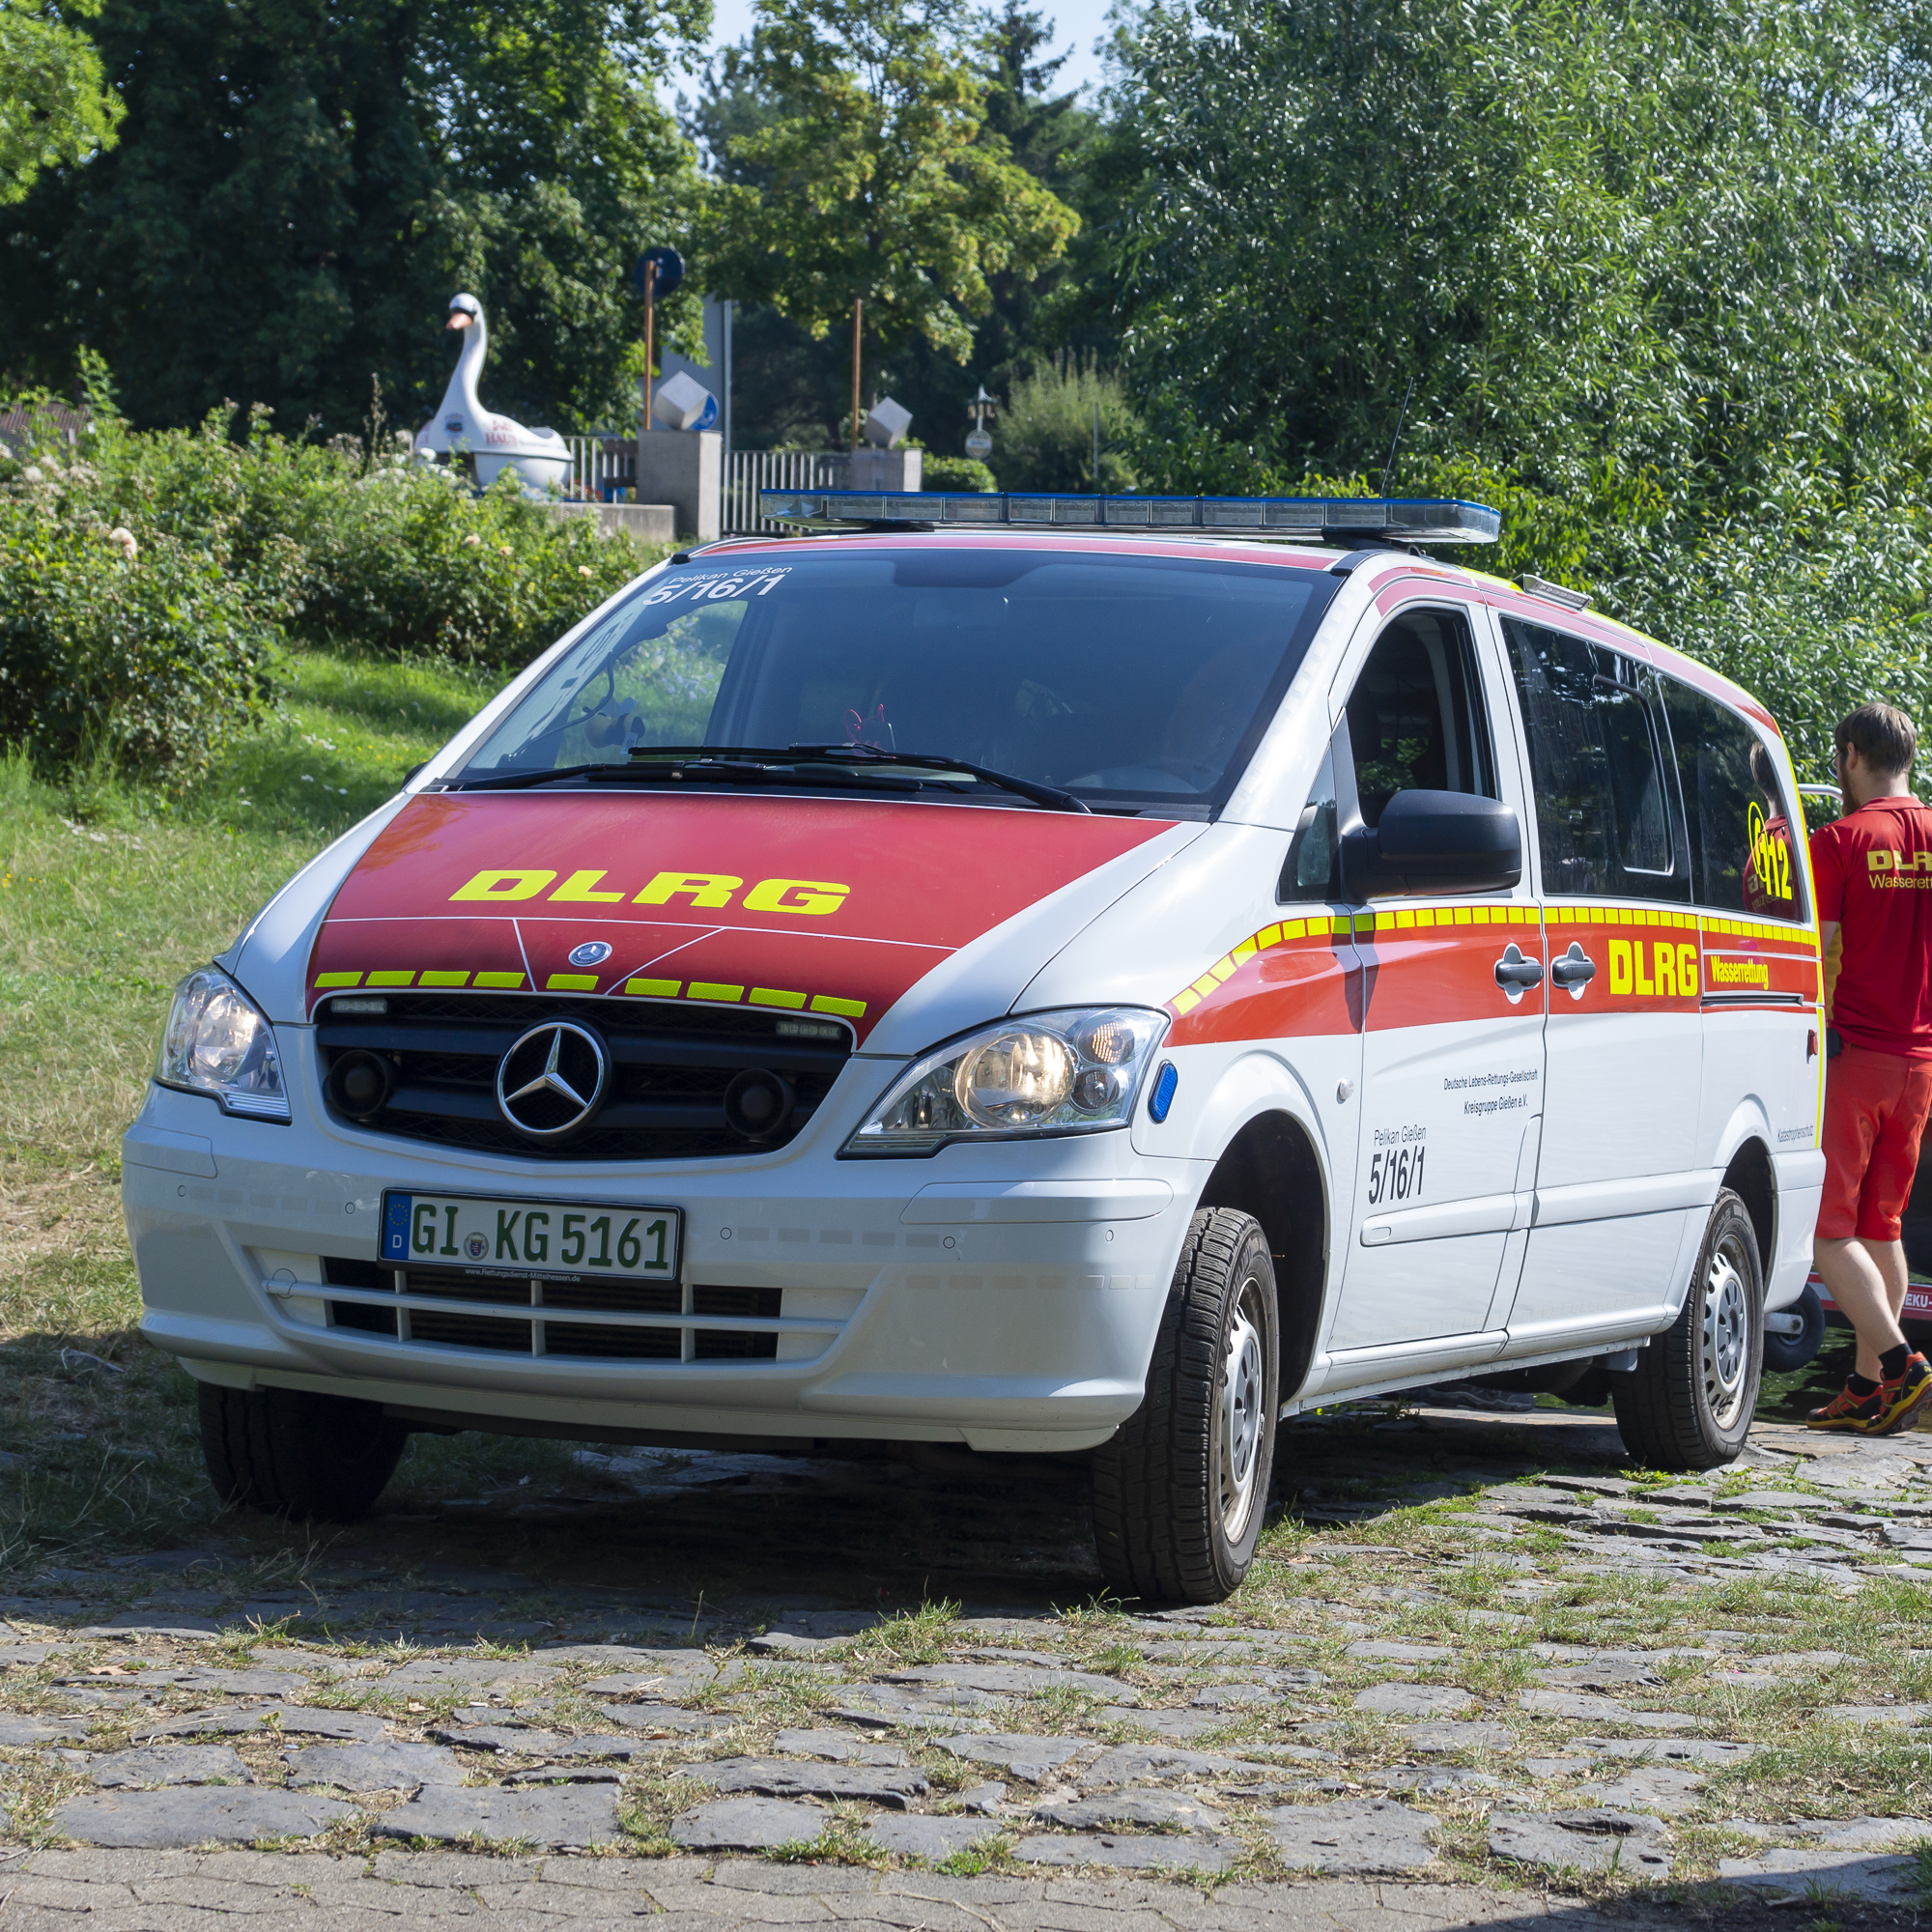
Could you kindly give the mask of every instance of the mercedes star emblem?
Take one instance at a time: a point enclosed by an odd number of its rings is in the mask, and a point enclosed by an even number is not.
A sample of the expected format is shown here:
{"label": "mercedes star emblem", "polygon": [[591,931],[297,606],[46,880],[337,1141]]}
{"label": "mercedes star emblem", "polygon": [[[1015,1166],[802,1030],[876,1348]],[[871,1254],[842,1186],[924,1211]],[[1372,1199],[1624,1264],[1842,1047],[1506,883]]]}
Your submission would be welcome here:
{"label": "mercedes star emblem", "polygon": [[603,1041],[586,1027],[567,1020],[553,1020],[526,1032],[504,1055],[497,1068],[496,1087],[498,1108],[505,1120],[527,1138],[544,1141],[558,1140],[583,1126],[603,1102],[609,1083],[611,1060]]}

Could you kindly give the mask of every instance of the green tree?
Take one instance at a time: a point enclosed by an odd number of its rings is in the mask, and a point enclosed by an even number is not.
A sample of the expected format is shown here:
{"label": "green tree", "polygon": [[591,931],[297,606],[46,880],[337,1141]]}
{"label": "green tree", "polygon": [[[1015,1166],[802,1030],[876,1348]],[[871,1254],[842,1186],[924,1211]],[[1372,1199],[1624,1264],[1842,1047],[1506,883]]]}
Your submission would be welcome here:
{"label": "green tree", "polygon": [[1151,10],[1125,43],[1128,80],[1109,164],[1131,179],[1109,265],[1131,385],[1160,403],[1179,445],[1198,436],[1273,469],[1379,468],[1405,386],[1414,377],[1408,447],[1489,462],[1560,493],[1585,490],[1601,465],[1657,471],[1674,501],[1708,511],[1744,500],[1798,448],[1852,471],[1918,440],[1926,405],[1928,165],[1922,141],[1923,71],[1910,16],[1874,0],[1630,0],[1579,10],[1566,0],[1475,0],[1448,9],[1401,0],[1186,0]]}
{"label": "green tree", "polygon": [[[977,59],[987,83],[982,138],[1004,142],[1013,160],[1079,214],[1081,224],[1063,254],[1032,274],[1011,268],[989,276],[991,303],[975,324],[973,350],[964,364],[921,337],[898,349],[881,372],[881,384],[916,412],[918,433],[937,447],[958,450],[971,424],[968,402],[981,384],[997,396],[1069,346],[1089,359],[1113,348],[1112,330],[1067,298],[1089,275],[1095,235],[1085,157],[1099,128],[1098,116],[1081,104],[1077,93],[1054,91],[1068,54],[1052,55],[1053,28],[1042,14],[1011,0],[1001,11],[981,18]],[[996,440],[1003,450],[1006,440],[996,424]]]}
{"label": "green tree", "polygon": [[1398,0],[1157,0],[1121,38],[1121,113],[1094,165],[1120,202],[1103,263],[1128,385],[1151,425],[1135,454],[1150,489],[1378,488],[1401,399],[1415,383],[1394,487],[1482,497],[1505,509],[1500,565],[1589,587],[1601,605],[1756,688],[1790,726],[1800,762],[1818,772],[1833,717],[1861,696],[1889,696],[1932,726],[1926,635],[1932,523],[1932,159],[1921,135],[1931,102],[1924,20],[1891,0],[1625,0],[1579,10],[1564,0],[1471,0],[1449,10]]}
{"label": "green tree", "polygon": [[[107,355],[130,418],[149,425],[194,421],[225,398],[271,404],[284,426],[359,424],[378,373],[399,419],[419,423],[440,394],[454,356],[440,325],[451,293],[468,288],[484,301],[492,326],[485,401],[526,421],[582,422],[634,412],[641,307],[626,273],[640,246],[680,233],[696,182],[688,147],[650,88],[671,51],[705,31],[708,0],[104,0],[91,31],[128,108],[120,146],[90,163],[52,171],[0,226],[0,368],[65,386],[81,342]],[[689,339],[696,304],[680,296],[667,320]]]}
{"label": "green tree", "polygon": [[118,99],[105,88],[99,56],[90,38],[71,22],[97,11],[91,0],[71,0],[63,7],[42,0],[0,0],[0,207],[20,201],[43,169],[80,162],[112,142],[122,111]]}
{"label": "green tree", "polygon": [[[990,306],[973,322],[974,349],[963,365],[952,351],[916,334],[884,351],[871,338],[864,345],[867,392],[889,392],[913,411],[916,434],[936,449],[957,450],[971,423],[967,402],[982,384],[998,395],[1041,354],[1047,337],[1090,351],[1111,347],[1111,329],[1083,311],[1070,326],[1046,318],[1092,244],[1085,214],[1083,158],[1100,125],[1073,93],[1053,91],[1065,56],[1051,56],[1052,29],[1040,14],[1008,0],[1002,12],[983,15],[971,26],[970,56],[985,84],[980,142],[1003,143],[1011,159],[1082,216],[1082,227],[1065,253],[1035,273],[1012,268],[989,273]],[[746,443],[824,446],[841,439],[837,429],[850,404],[850,357],[767,305],[741,308],[734,336],[734,426]],[[780,119],[783,104],[758,91],[749,44],[725,49],[709,70],[696,103],[682,103],[689,128],[720,181],[762,192],[770,185],[770,170],[740,156],[736,143]]]}
{"label": "green tree", "polygon": [[[851,316],[855,298],[865,301],[867,327],[886,350],[920,337],[965,362],[974,348],[972,322],[992,305],[992,277],[1008,270],[1030,276],[1063,253],[1078,216],[1011,156],[1008,142],[986,130],[988,78],[976,65],[969,24],[943,0],[758,0],[759,22],[746,50],[726,68],[725,86],[741,99],[770,105],[748,131],[724,130],[725,157],[743,175],[716,186],[703,226],[701,259],[711,286],[738,299],[768,304],[817,338]],[[731,115],[742,123],[750,114],[734,101]]]}

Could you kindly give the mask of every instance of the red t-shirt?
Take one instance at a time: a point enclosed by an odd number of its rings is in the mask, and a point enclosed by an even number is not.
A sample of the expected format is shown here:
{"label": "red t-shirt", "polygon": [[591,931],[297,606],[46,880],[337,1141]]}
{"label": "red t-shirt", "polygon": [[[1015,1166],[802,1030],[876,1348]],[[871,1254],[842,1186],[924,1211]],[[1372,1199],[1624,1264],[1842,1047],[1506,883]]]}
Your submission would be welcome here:
{"label": "red t-shirt", "polygon": [[1876,799],[1810,836],[1819,922],[1839,922],[1842,941],[1841,966],[1833,993],[1832,1019],[1849,1043],[1916,1059],[1932,1059],[1932,810],[1910,796]]}

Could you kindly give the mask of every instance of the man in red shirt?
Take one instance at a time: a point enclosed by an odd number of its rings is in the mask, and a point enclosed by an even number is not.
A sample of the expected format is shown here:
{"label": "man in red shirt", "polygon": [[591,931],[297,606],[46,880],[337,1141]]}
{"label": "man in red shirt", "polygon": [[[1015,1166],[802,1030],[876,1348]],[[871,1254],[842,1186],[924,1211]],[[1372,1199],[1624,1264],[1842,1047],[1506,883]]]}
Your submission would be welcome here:
{"label": "man in red shirt", "polygon": [[1827,1175],[1814,1243],[1817,1269],[1834,1302],[1857,1331],[1857,1367],[1841,1393],[1808,1418],[1811,1428],[1881,1435],[1907,1428],[1932,1399],[1932,1368],[1906,1341],[1898,1322],[1908,1284],[1900,1218],[1913,1184],[1932,1091],[1932,811],[1909,790],[1917,732],[1910,719],[1890,706],[1871,702],[1855,711],[1836,727],[1837,771],[1846,812],[1812,836],[1810,846],[1824,961],[1829,1048],[1823,1138]]}

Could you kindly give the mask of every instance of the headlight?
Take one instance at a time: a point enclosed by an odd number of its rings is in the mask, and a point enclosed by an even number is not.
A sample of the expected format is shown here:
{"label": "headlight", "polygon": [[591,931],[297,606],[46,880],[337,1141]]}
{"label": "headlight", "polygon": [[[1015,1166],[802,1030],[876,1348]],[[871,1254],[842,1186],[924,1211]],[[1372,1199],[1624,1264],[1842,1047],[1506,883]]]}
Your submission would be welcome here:
{"label": "headlight", "polygon": [[227,976],[211,966],[190,974],[176,988],[155,1076],[161,1084],[216,1097],[225,1112],[287,1122],[291,1117],[272,1029],[267,1019]]}
{"label": "headlight", "polygon": [[1024,1016],[988,1027],[924,1055],[896,1081],[841,1151],[844,1155],[924,1155],[955,1140],[979,1141],[1093,1131],[1122,1126],[1129,1122],[1141,1081],[1168,1023],[1165,1013],[1140,1009],[1066,1009]]}

